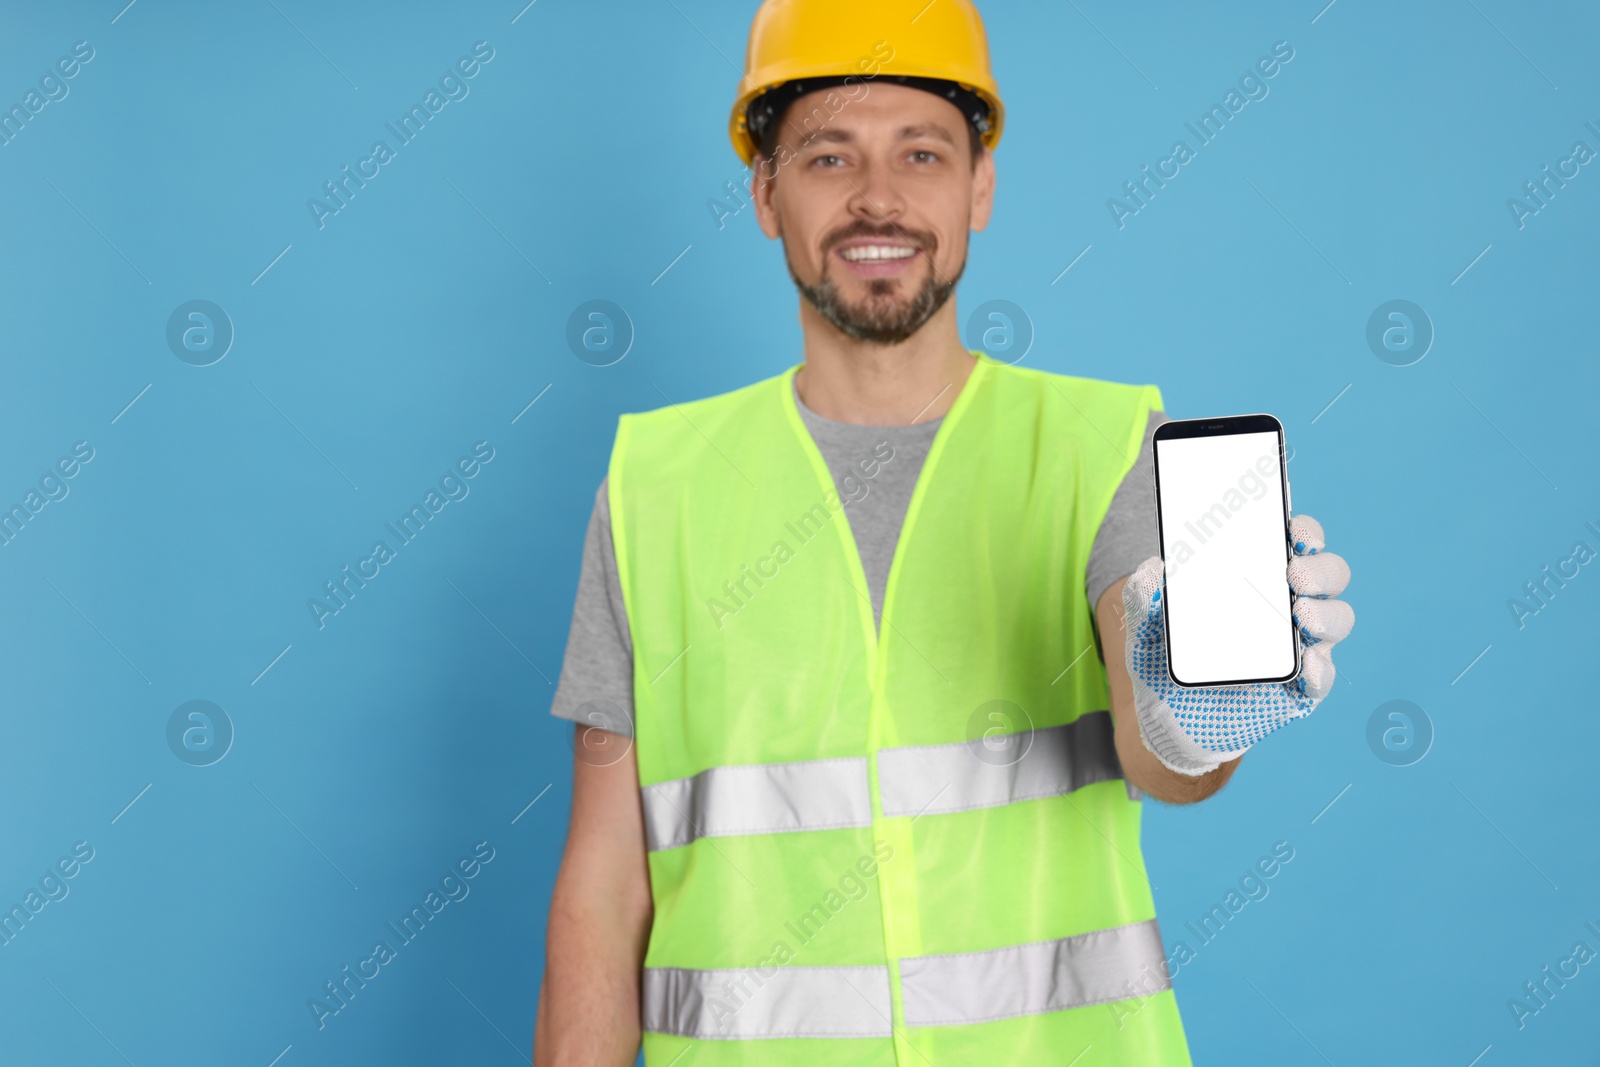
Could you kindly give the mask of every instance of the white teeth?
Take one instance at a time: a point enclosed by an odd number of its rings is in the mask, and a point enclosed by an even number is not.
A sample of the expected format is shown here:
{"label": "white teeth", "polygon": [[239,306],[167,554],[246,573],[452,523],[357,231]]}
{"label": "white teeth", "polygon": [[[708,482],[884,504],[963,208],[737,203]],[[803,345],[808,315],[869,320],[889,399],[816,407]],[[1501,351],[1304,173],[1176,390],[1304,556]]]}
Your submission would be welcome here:
{"label": "white teeth", "polygon": [[884,260],[890,260],[907,258],[915,254],[916,249],[897,246],[858,246],[843,250],[841,254],[848,260],[855,261]]}

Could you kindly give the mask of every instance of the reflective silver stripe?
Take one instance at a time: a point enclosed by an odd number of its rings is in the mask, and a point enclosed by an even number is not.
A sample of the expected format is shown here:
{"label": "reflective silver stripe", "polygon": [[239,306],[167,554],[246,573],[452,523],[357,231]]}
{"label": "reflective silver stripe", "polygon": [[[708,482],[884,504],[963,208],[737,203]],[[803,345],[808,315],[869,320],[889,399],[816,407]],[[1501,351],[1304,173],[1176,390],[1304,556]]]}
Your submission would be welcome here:
{"label": "reflective silver stripe", "polygon": [[905,1023],[911,1026],[956,1025],[1053,1011],[1149,995],[1171,988],[1157,922],[1153,919],[1055,940],[1029,943],[980,952],[901,958],[900,973]]}
{"label": "reflective silver stripe", "polygon": [[1123,777],[1115,749],[1113,721],[1109,710],[1083,714],[1073,723],[1003,735],[1006,745],[995,747],[993,738],[934,745],[883,749],[878,752],[878,777],[884,815],[890,817],[957,812],[1065,793],[1098,782]]}
{"label": "reflective silver stripe", "polygon": [[806,761],[712,767],[694,776],[648,785],[641,790],[648,850],[680,847],[702,837],[791,832],[871,825],[871,816],[866,757],[850,757]]}
{"label": "reflective silver stripe", "polygon": [[888,969],[884,966],[799,966],[784,964],[763,968],[776,972],[770,977],[762,977],[762,968],[711,969],[643,968],[641,985],[643,1030],[701,1039],[746,1039],[800,1037],[891,1037],[891,1002]]}

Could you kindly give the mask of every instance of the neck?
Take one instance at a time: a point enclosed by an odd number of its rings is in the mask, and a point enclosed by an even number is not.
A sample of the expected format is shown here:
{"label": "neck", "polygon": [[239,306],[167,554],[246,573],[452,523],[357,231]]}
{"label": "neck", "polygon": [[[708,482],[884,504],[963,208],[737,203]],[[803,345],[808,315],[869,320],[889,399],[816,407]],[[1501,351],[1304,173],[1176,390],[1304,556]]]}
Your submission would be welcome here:
{"label": "neck", "polygon": [[801,319],[804,336],[804,364],[796,373],[795,387],[807,408],[833,421],[878,426],[909,425],[943,417],[948,412],[977,362],[960,338],[951,299],[910,339],[891,347],[858,341],[839,332],[802,300]]}

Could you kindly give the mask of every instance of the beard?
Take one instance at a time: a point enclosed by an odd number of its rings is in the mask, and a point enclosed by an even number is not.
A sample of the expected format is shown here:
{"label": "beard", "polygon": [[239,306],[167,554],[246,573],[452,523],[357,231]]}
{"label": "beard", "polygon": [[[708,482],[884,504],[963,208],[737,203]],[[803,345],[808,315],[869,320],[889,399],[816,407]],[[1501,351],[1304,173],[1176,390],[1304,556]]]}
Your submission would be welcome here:
{"label": "beard", "polygon": [[897,345],[912,336],[948,301],[964,271],[965,258],[948,281],[940,279],[937,270],[932,269],[931,244],[924,244],[918,254],[928,257],[931,269],[917,292],[908,299],[896,299],[894,295],[906,285],[900,278],[867,278],[867,298],[857,306],[846,302],[830,276],[832,262],[831,251],[825,256],[821,279],[817,285],[808,285],[797,276],[785,250],[785,262],[796,288],[818,313],[842,333],[856,340],[886,346]]}

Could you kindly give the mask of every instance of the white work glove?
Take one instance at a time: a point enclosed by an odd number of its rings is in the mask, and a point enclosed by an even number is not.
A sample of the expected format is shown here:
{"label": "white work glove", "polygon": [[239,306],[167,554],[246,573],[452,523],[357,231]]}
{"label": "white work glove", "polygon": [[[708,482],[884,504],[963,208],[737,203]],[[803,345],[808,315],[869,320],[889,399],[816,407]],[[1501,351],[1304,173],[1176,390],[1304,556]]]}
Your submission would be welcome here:
{"label": "white work glove", "polygon": [[1164,627],[1164,567],[1160,556],[1149,557],[1127,580],[1123,588],[1126,665],[1133,684],[1138,719],[1144,743],[1163,765],[1178,773],[1196,777],[1241,755],[1258,740],[1288,721],[1308,715],[1330,691],[1336,678],[1330,648],[1351,632],[1355,614],[1347,602],[1332,598],[1345,589],[1351,573],[1342,557],[1324,551],[1324,531],[1312,517],[1297,514],[1289,522],[1294,554],[1287,567],[1288,582],[1297,595],[1293,617],[1299,632],[1303,658],[1302,673],[1293,681],[1207,688],[1181,688],[1170,679]]}

